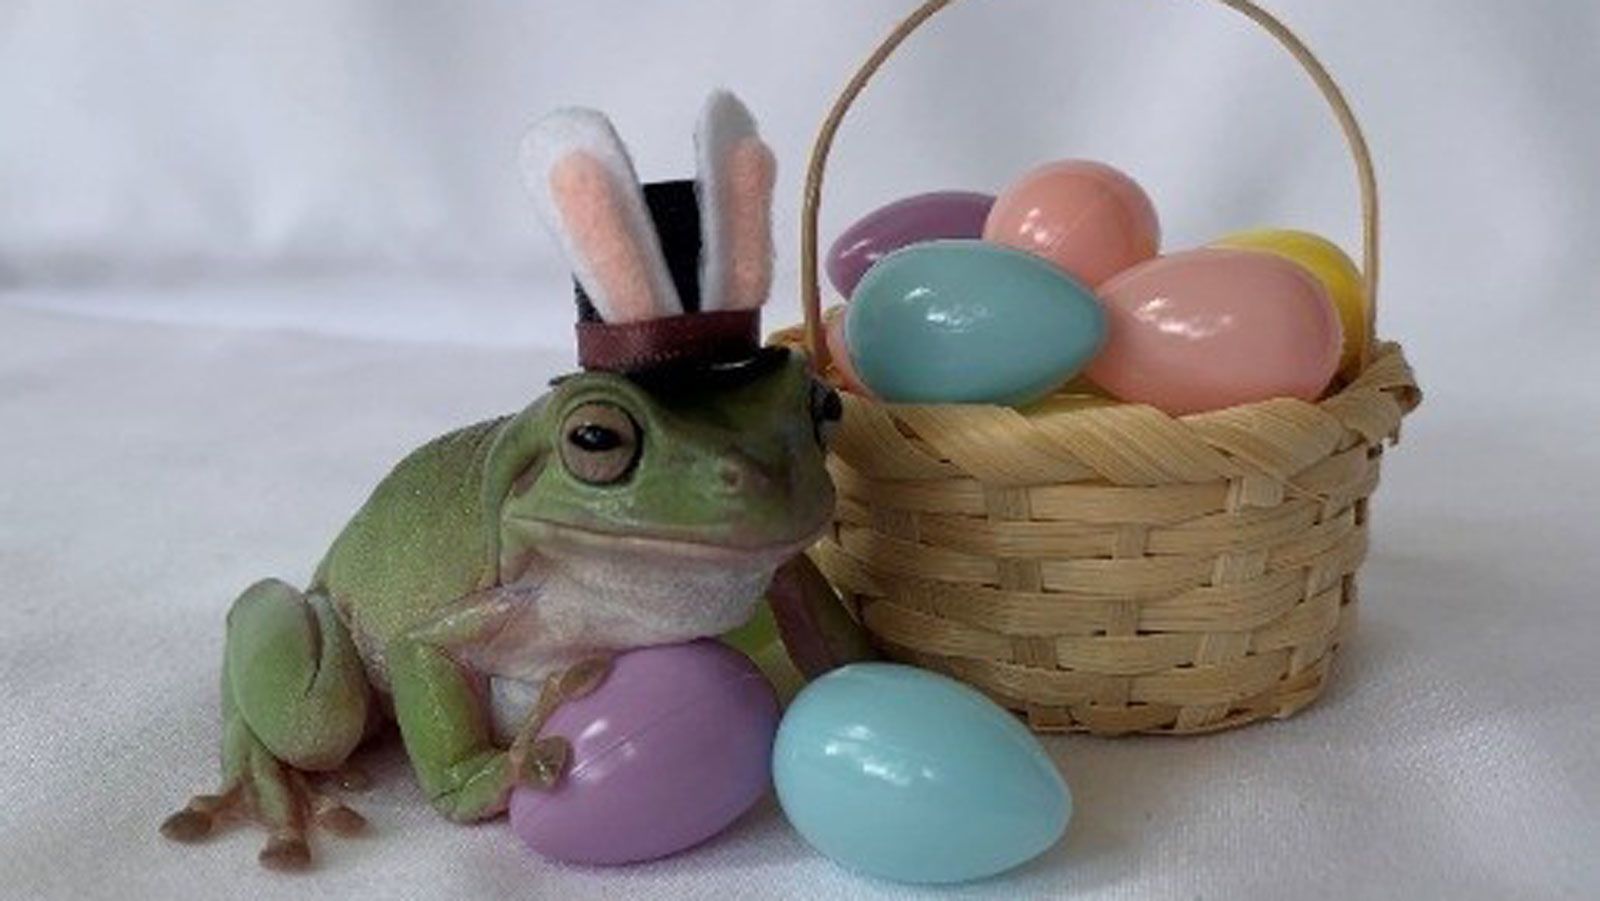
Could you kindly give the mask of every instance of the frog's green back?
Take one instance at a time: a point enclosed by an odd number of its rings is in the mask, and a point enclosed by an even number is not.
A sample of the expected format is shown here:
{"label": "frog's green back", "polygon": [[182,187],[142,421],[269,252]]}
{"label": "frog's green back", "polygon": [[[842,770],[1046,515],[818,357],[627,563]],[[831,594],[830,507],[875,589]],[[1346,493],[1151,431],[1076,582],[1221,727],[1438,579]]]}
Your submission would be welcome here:
{"label": "frog's green back", "polygon": [[495,539],[484,511],[484,476],[491,449],[510,416],[475,424],[437,438],[405,457],[379,485],[334,542],[317,573],[314,587],[326,591],[358,637],[382,645],[450,602],[470,592],[491,586],[496,578],[493,549]]}

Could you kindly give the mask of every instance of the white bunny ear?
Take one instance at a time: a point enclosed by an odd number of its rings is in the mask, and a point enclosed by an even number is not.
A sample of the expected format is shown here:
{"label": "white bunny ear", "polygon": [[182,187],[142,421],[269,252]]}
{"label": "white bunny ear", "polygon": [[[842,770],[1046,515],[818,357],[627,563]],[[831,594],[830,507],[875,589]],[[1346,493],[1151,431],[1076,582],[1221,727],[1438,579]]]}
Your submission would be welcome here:
{"label": "white bunny ear", "polygon": [[683,308],[671,278],[630,157],[607,118],[595,110],[573,108],[554,112],[535,125],[523,141],[521,159],[525,182],[548,229],[561,244],[576,277],[606,323],[639,322],[681,314]]}
{"label": "white bunny ear", "polygon": [[759,137],[753,117],[741,101],[729,92],[717,91],[707,99],[696,132],[697,178],[702,234],[700,285],[702,311],[756,309],[766,301],[771,289],[773,254],[771,211],[776,165],[772,152]]}

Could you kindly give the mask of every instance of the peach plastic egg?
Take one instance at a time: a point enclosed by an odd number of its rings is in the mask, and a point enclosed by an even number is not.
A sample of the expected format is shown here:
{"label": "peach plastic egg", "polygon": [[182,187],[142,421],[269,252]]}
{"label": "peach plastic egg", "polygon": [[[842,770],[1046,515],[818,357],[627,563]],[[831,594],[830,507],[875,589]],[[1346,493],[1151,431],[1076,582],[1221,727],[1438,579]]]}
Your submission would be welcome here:
{"label": "peach plastic egg", "polygon": [[1280,397],[1319,398],[1337,368],[1342,342],[1340,322],[1322,284],[1302,267],[1276,255],[1252,251],[1203,249],[1162,256],[1129,270],[1103,285],[1099,292],[1107,313],[1109,332],[1105,346],[1086,371],[1094,382],[1125,401],[1149,404],[1176,416]]}
{"label": "peach plastic egg", "polygon": [[842,305],[831,308],[824,313],[825,337],[829,356],[837,374],[841,386],[854,394],[871,397],[871,392],[862,382],[852,363],[845,334],[846,308]]}
{"label": "peach plastic egg", "polygon": [[1078,160],[1052,162],[1031,170],[1000,193],[985,223],[983,238],[1043,257],[1090,286],[1096,286],[1122,271],[1155,256],[1160,248],[1160,225],[1154,206],[1142,188],[1123,172],[1102,163]]}

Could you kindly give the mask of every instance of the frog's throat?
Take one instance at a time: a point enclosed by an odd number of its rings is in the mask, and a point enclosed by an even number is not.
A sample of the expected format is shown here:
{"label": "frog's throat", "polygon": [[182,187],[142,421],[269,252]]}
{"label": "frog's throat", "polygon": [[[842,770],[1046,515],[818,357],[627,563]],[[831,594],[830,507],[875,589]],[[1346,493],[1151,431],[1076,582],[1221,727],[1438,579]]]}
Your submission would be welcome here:
{"label": "frog's throat", "polygon": [[819,539],[828,526],[829,520],[823,519],[795,539],[750,547],[602,532],[536,518],[507,515],[503,526],[523,540],[503,543],[499,564],[501,584],[509,585],[520,579],[542,557],[582,556],[586,557],[609,556],[632,557],[643,562],[653,560],[700,563],[713,568],[773,569],[807,549]]}

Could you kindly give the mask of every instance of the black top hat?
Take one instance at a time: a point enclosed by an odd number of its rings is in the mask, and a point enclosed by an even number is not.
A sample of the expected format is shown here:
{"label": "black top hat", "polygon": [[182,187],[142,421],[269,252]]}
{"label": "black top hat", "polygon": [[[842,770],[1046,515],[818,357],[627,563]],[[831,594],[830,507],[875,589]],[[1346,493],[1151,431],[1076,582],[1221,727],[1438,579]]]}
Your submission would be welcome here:
{"label": "black top hat", "polygon": [[686,310],[682,315],[625,324],[605,324],[579,281],[573,280],[578,310],[577,338],[580,364],[583,368],[637,375],[656,370],[679,370],[736,364],[755,358],[760,350],[760,309],[699,312],[700,289],[701,217],[695,180],[683,179],[644,184],[643,193],[671,278]]}
{"label": "black top hat", "polygon": [[580,363],[584,368],[632,375],[665,368],[724,367],[756,357],[760,350],[759,308],[769,297],[772,271],[771,206],[776,164],[746,107],[730,94],[718,90],[707,99],[695,131],[696,178],[641,186],[626,148],[603,113],[578,107],[555,111],[536,124],[523,143],[523,174],[544,221],[565,251],[579,286],[577,336]]}

